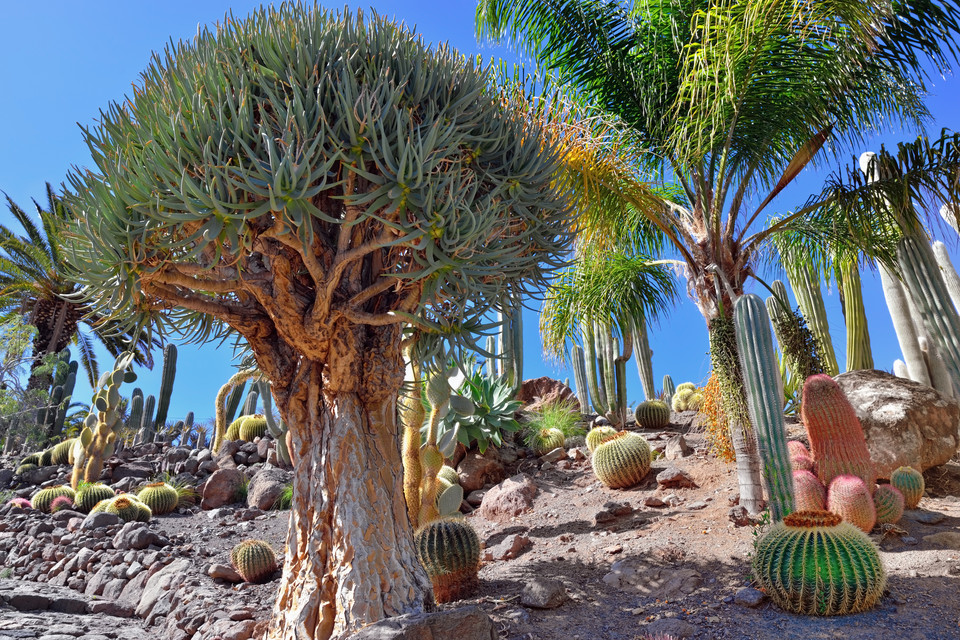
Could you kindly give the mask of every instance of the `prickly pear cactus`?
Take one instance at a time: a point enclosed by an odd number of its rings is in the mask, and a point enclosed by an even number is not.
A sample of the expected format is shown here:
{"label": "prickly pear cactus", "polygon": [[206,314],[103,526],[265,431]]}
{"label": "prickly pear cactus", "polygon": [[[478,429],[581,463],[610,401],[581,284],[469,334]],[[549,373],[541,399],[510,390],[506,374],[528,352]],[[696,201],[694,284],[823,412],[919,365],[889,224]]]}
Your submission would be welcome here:
{"label": "prickly pear cactus", "polygon": [[262,414],[257,414],[245,417],[239,427],[238,431],[239,439],[247,442],[251,442],[256,438],[264,436],[267,430],[267,422],[266,417]]}
{"label": "prickly pear cactus", "polygon": [[115,491],[110,487],[101,483],[81,483],[76,492],[76,496],[74,501],[79,511],[86,513],[91,512],[97,504],[104,500],[108,500],[116,496]]}
{"label": "prickly pear cactus", "polygon": [[261,540],[245,540],[236,545],[231,552],[231,564],[246,582],[255,583],[263,582],[269,579],[277,569],[276,555],[268,542]]}
{"label": "prickly pear cactus", "polygon": [[795,505],[798,511],[820,511],[826,509],[827,490],[815,475],[810,470],[793,470],[793,476]]}
{"label": "prickly pear cactus", "polygon": [[670,407],[664,402],[660,400],[648,400],[639,404],[634,411],[636,421],[639,426],[645,429],[661,430],[670,423]]}
{"label": "prickly pear cactus", "polygon": [[446,480],[450,485],[459,484],[459,476],[457,472],[454,468],[447,465],[443,465],[437,475],[438,479]]}
{"label": "prickly pear cactus", "polygon": [[436,603],[444,603],[459,600],[472,594],[478,586],[477,574],[479,567],[481,548],[479,537],[471,525],[461,518],[444,518],[428,523],[417,531],[414,539],[416,552],[418,559],[425,569],[433,585]]}
{"label": "prickly pear cactus", "polygon": [[890,484],[899,490],[904,495],[905,505],[905,509],[915,509],[923,495],[925,487],[925,482],[922,474],[915,469],[905,466],[901,466],[892,472],[890,480]]}
{"label": "prickly pear cactus", "polygon": [[32,506],[36,509],[46,513],[50,513],[52,504],[55,498],[62,496],[66,496],[73,500],[76,494],[71,487],[67,485],[61,485],[42,489],[34,494],[31,500]]}
{"label": "prickly pear cactus", "polygon": [[178,493],[176,489],[170,485],[162,482],[148,484],[138,492],[137,497],[144,504],[149,507],[152,513],[156,515],[161,515],[169,513],[175,510],[178,504]]}
{"label": "prickly pear cactus", "polygon": [[829,485],[827,495],[827,509],[839,515],[846,521],[852,524],[866,533],[870,532],[876,523],[876,511],[870,489],[861,478],[851,475],[837,476]]}
{"label": "prickly pear cactus", "polygon": [[649,472],[651,465],[651,450],[645,438],[635,433],[621,431],[596,447],[592,457],[592,463],[595,474],[606,486],[613,488],[626,488],[638,484]]}
{"label": "prickly pear cactus", "polygon": [[903,494],[896,488],[890,485],[880,485],[874,492],[873,498],[876,511],[877,524],[893,524],[899,521],[903,516],[905,501]]}
{"label": "prickly pear cactus", "polygon": [[609,426],[599,426],[590,430],[585,437],[586,444],[590,452],[594,452],[599,444],[600,444],[605,440],[616,435],[617,433],[616,429]]}
{"label": "prickly pear cactus", "polygon": [[875,545],[862,531],[843,521],[839,515],[824,511],[800,511],[789,515],[771,527],[757,542],[753,562],[753,573],[762,588],[780,608],[793,613],[809,615],[841,615],[868,610],[874,606],[883,593],[886,580],[885,572]]}

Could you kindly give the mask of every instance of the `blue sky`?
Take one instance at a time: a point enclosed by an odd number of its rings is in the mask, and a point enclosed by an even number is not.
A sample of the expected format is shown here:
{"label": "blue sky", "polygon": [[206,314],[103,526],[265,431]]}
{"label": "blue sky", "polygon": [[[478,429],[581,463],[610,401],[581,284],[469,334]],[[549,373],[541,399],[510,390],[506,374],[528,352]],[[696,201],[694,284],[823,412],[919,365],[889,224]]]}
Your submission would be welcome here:
{"label": "blue sky", "polygon": [[[91,124],[110,101],[122,100],[149,62],[151,51],[160,50],[170,40],[190,39],[200,25],[220,21],[228,10],[241,17],[261,3],[257,2],[198,0],[187,2],[176,0],[159,3],[107,1],[80,3],[71,1],[16,3],[4,7],[4,20],[0,30],[0,83],[6,96],[0,103],[0,188],[26,209],[34,197],[43,203],[45,181],[59,185],[72,165],[85,165],[90,160],[78,125]],[[656,382],[669,373],[676,383],[684,381],[705,382],[710,370],[705,323],[693,303],[685,297],[651,332]],[[473,23],[474,3],[468,0],[430,1],[405,0],[359,4],[414,27],[429,43],[449,42],[463,53],[516,58],[507,50],[476,43]],[[199,420],[213,416],[215,393],[232,373],[230,349],[182,345],[169,416],[174,420],[193,410]],[[876,368],[890,370],[899,350],[879,285],[879,278],[864,272],[864,294]],[[957,128],[957,105],[960,100],[960,79],[936,80],[928,103],[934,118],[927,131],[936,137],[942,127]],[[543,361],[535,311],[528,311],[524,318],[525,378],[546,375],[562,379],[573,375],[565,366]],[[809,193],[817,191],[827,170],[806,170],[796,184],[777,199],[775,211],[786,211],[803,202]],[[825,295],[835,348],[842,365],[846,345],[839,300],[835,291]],[[917,136],[915,131],[886,134],[864,148],[848,150],[844,157]],[[159,392],[159,365],[152,371],[139,371],[138,385],[148,394]],[[643,399],[634,362],[627,369],[630,402]],[[946,242],[957,265],[957,234],[943,227],[936,234]],[[89,403],[90,389],[78,383],[75,398]],[[0,211],[0,223],[16,226],[5,206]],[[100,360],[109,367],[107,356]]]}

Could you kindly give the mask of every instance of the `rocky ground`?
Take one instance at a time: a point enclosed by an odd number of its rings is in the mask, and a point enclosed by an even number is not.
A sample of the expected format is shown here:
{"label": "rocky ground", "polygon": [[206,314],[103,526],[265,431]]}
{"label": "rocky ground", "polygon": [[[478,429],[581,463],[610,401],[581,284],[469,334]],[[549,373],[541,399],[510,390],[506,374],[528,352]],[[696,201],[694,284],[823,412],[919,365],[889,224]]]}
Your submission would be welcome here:
{"label": "rocky ground", "polygon": [[[632,640],[646,633],[666,633],[678,638],[714,639],[835,638],[865,640],[895,633],[899,640],[956,640],[960,635],[960,464],[952,462],[927,472],[928,496],[895,527],[873,533],[889,574],[889,591],[870,613],[833,618],[802,617],[783,613],[750,586],[749,558],[759,527],[748,525],[736,506],[736,481],[732,467],[706,455],[702,438],[681,425],[690,422],[675,414],[673,431],[643,434],[664,453],[642,485],[628,490],[609,490],[596,480],[583,450],[572,449],[545,459],[528,456],[526,449],[505,447],[496,457],[469,456],[461,465],[463,482],[479,490],[468,497],[476,510],[468,515],[485,544],[480,593],[466,602],[441,607],[445,610],[472,604],[491,616],[503,640]],[[228,565],[228,550],[242,538],[263,538],[282,550],[286,531],[287,512],[225,503],[206,510],[195,506],[143,523],[122,524],[107,513],[91,517],[65,511],[54,515],[0,508],[0,638],[84,639],[187,638],[243,640],[260,635],[271,608],[278,579],[259,586],[236,582]],[[129,487],[158,472],[195,473],[199,482],[211,482],[205,473],[224,468],[241,476],[272,475],[274,490],[284,473],[269,464],[269,445],[260,445],[260,453],[237,447],[229,460],[198,451],[150,448],[114,460],[108,471]],[[65,466],[40,483],[57,484],[66,472]],[[247,500],[265,502],[263,487]],[[11,473],[0,471],[0,483],[11,483]],[[124,480],[132,468],[144,477]],[[509,478],[494,487],[498,474]]]}

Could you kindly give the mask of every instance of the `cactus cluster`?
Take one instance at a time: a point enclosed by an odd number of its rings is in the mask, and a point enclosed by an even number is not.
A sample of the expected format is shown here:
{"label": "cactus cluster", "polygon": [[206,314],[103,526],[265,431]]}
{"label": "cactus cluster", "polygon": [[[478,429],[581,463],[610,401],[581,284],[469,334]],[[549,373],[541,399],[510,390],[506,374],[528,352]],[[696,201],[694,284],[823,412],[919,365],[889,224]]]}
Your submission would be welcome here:
{"label": "cactus cluster", "polygon": [[814,463],[812,455],[805,445],[801,442],[797,441],[789,441],[787,444],[788,452],[790,457],[791,467],[795,470],[813,471],[814,467]]}
{"label": "cactus cluster", "polygon": [[163,482],[149,483],[137,493],[137,498],[151,509],[152,513],[156,515],[163,515],[173,511],[178,507],[179,498],[177,490],[172,486]]}
{"label": "cactus cluster", "polygon": [[73,462],[71,450],[76,439],[77,438],[69,438],[52,447],[51,452],[51,461],[53,465],[58,465],[69,464]]}
{"label": "cactus cluster", "polygon": [[626,488],[640,483],[650,470],[652,461],[651,450],[645,438],[635,433],[621,431],[600,443],[593,452],[592,465],[596,476],[607,486],[613,488]]}
{"label": "cactus cluster", "polygon": [[591,453],[595,451],[598,445],[607,439],[616,435],[617,433],[616,429],[605,425],[595,427],[588,432],[585,437],[585,443]]}
{"label": "cactus cluster", "polygon": [[50,514],[52,504],[55,498],[62,496],[66,496],[73,500],[75,497],[75,493],[71,487],[67,485],[61,485],[39,490],[32,496],[31,501],[33,508]]}
{"label": "cactus cluster", "polygon": [[690,411],[698,411],[703,402],[703,396],[692,383],[688,382],[678,385],[675,392],[672,397],[672,409],[677,412]]}
{"label": "cactus cluster", "polygon": [[429,576],[433,585],[435,599],[438,604],[455,601],[467,597],[473,593],[478,586],[477,574],[479,567],[481,548],[479,537],[471,525],[461,518],[444,518],[428,523],[417,531],[414,539],[417,557]]}
{"label": "cactus cluster", "polygon": [[[593,320],[582,323],[582,346],[574,345],[572,352],[575,375],[578,387],[578,395],[583,411],[591,405],[597,414],[605,416],[616,428],[625,425],[627,402],[626,375],[626,363],[633,354],[633,338],[631,329],[625,329],[622,354],[620,340],[613,335],[613,327],[609,321],[603,322]],[[581,377],[589,393],[580,389]],[[584,402],[589,394],[590,404]]]}
{"label": "cactus cluster", "polygon": [[860,477],[851,475],[840,475],[833,479],[827,490],[827,510],[841,516],[843,520],[857,527],[866,533],[870,532],[876,523],[877,516],[871,489]]}
{"label": "cactus cluster", "polygon": [[245,581],[251,583],[257,583],[266,581],[273,575],[277,568],[276,555],[268,542],[261,540],[245,540],[236,545],[230,552],[231,564]]}
{"label": "cactus cluster", "polygon": [[808,470],[793,470],[794,497],[795,503],[797,511],[817,511],[826,509],[826,504],[827,490],[814,474]]}
{"label": "cactus cluster", "polygon": [[774,524],[757,543],[753,561],[753,571],[761,587],[781,609],[794,613],[812,615],[840,615],[859,612],[872,608],[883,594],[886,578],[877,549],[865,534],[833,513],[821,511],[799,511],[785,517],[783,521]]}
{"label": "cactus cluster", "polygon": [[874,492],[873,497],[876,513],[876,518],[877,524],[893,524],[899,521],[902,517],[904,510],[905,502],[903,494],[897,489],[890,485],[880,485]]}
{"label": "cactus cluster", "polygon": [[923,476],[919,471],[910,467],[902,466],[892,472],[890,480],[890,484],[901,492],[903,496],[906,509],[915,509],[923,495],[925,484]]}
{"label": "cactus cluster", "polygon": [[79,511],[86,513],[90,513],[99,502],[115,497],[116,493],[111,487],[101,483],[81,483],[78,487],[74,501]]}
{"label": "cactus cluster", "polygon": [[639,404],[634,411],[636,422],[641,428],[655,430],[660,430],[666,427],[670,422],[670,408],[663,400],[648,400]]}
{"label": "cactus cluster", "polygon": [[112,513],[116,515],[126,522],[136,521],[139,522],[149,522],[152,516],[152,512],[150,508],[139,500],[134,494],[119,494],[112,498],[100,501],[94,507],[89,513],[97,513],[101,512]]}
{"label": "cactus cluster", "polygon": [[267,431],[267,422],[266,417],[262,414],[253,414],[245,417],[240,424],[238,431],[239,439],[247,442],[251,442],[258,438],[263,437]]}

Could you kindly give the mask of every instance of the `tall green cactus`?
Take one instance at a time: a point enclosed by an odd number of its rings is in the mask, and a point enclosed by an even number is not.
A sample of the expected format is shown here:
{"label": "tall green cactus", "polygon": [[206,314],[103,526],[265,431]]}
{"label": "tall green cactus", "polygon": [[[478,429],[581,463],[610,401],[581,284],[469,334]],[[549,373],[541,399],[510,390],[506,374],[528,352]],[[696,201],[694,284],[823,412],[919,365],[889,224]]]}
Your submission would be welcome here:
{"label": "tall green cactus", "polygon": [[898,341],[903,356],[909,379],[927,386],[932,386],[932,381],[922,352],[919,345],[918,335],[907,296],[897,276],[889,271],[882,263],[879,267],[882,288]]}
{"label": "tall green cactus", "polygon": [[182,422],[183,424],[180,436],[180,445],[186,445],[189,443],[191,436],[193,432],[195,416],[193,411],[189,411]]}
{"label": "tall green cactus", "polygon": [[134,443],[138,445],[153,442],[156,432],[154,426],[155,422],[152,418],[156,402],[156,398],[151,394],[145,398],[140,427]]}
{"label": "tall green cactus", "polygon": [[774,351],[769,318],[764,304],[759,297],[752,293],[739,297],[734,305],[734,324],[748,411],[753,425],[763,466],[763,475],[773,522],[778,522],[794,511],[793,475],[786,440],[786,429],[782,410],[783,392],[778,360]]}
{"label": "tall green cactus", "polygon": [[143,417],[144,402],[143,391],[139,388],[134,388],[129,403],[129,414],[127,422],[127,428],[131,430],[139,430],[141,426]]}
{"label": "tall green cactus", "polygon": [[226,400],[225,415],[226,423],[229,424],[234,420],[241,401],[244,397],[243,393],[246,385],[246,378],[238,384],[232,387],[229,395]]}
{"label": "tall green cactus", "polygon": [[523,366],[522,305],[518,297],[504,298],[503,309],[497,313],[500,324],[499,333],[497,337],[497,352],[500,361],[499,366],[500,371],[516,391],[523,382]]}
{"label": "tall green cactus", "polygon": [[846,367],[847,371],[874,368],[868,328],[861,287],[861,280],[858,266],[855,259],[841,259],[839,263],[839,267],[837,273],[842,296],[844,315],[846,323],[847,337]]}
{"label": "tall green cactus", "polygon": [[74,392],[77,375],[78,362],[74,361],[70,361],[67,375],[62,386],[62,399],[57,408],[51,435],[56,436],[62,433],[65,421],[67,409],[71,403],[71,399]]}
{"label": "tall green cactus", "polygon": [[676,393],[675,385],[670,375],[666,374],[663,378],[662,385],[663,400],[668,406],[672,406],[673,395]]}
{"label": "tall green cactus", "polygon": [[583,338],[585,375],[591,401],[595,412],[608,418],[614,426],[622,427],[625,422],[627,402],[626,385],[626,362],[632,356],[633,346],[632,338],[628,333],[624,338],[625,349],[620,354],[620,341],[613,336],[611,323],[585,322]]}
{"label": "tall green cactus", "polygon": [[633,335],[633,348],[645,401],[656,400],[652,360],[652,351],[649,345],[646,322],[642,317],[634,320]]}
{"label": "tall green cactus", "polygon": [[165,346],[163,353],[163,366],[161,384],[157,406],[156,414],[153,424],[154,432],[163,432],[165,427],[176,371],[177,353],[177,348],[175,344],[171,343]]}
{"label": "tall green cactus", "polygon": [[820,287],[820,282],[808,265],[800,262],[784,259],[783,263],[793,292],[807,325],[817,340],[820,348],[822,361],[828,375],[834,376],[839,373],[839,367],[830,333],[828,319]]}
{"label": "tall green cactus", "polygon": [[103,374],[100,379],[90,407],[97,412],[91,411],[84,422],[84,426],[73,447],[74,467],[71,482],[72,487],[76,489],[81,480],[87,482],[97,482],[102,471],[105,459],[112,455],[118,438],[121,422],[119,410],[121,397],[119,389],[122,383],[136,381],[136,374],[129,369],[134,357],[134,353],[126,352],[116,359],[113,370]]}
{"label": "tall green cactus", "polygon": [[292,459],[286,441],[286,436],[288,428],[285,422],[281,419],[278,425],[274,416],[272,406],[272,393],[269,382],[265,380],[261,380],[258,384],[262,401],[268,429],[275,441],[277,453],[281,462],[288,466],[292,466]]}
{"label": "tall green cactus", "polygon": [[585,412],[589,411],[591,400],[588,388],[585,358],[583,348],[578,345],[573,345],[571,352],[571,357],[575,380],[577,397],[580,404],[581,410]]}
{"label": "tall green cactus", "polygon": [[945,285],[955,309],[960,310],[960,278],[950,258],[945,244],[940,241],[934,241],[931,246],[936,261],[940,268],[940,272],[944,280]]}
{"label": "tall green cactus", "polygon": [[256,410],[259,397],[259,391],[258,387],[255,383],[251,387],[246,397],[241,415],[252,415],[256,414]]}

